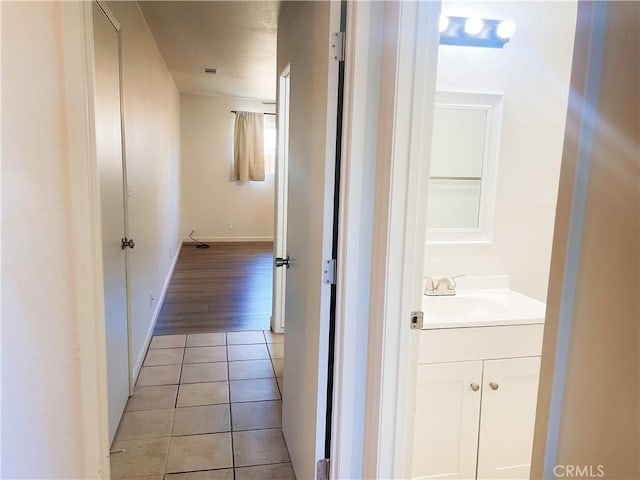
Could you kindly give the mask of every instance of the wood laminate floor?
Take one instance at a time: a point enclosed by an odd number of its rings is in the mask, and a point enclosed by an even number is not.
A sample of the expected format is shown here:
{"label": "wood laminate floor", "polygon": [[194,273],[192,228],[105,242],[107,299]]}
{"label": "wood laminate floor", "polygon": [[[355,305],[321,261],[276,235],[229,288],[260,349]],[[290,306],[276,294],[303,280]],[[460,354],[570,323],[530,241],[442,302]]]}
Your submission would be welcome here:
{"label": "wood laminate floor", "polygon": [[272,295],[272,276],[273,262],[271,242],[253,242],[249,243],[211,243],[209,249],[198,249],[193,245],[185,244],[182,249],[165,298],[155,329],[154,334],[158,335],[249,330],[268,330],[270,326]]}

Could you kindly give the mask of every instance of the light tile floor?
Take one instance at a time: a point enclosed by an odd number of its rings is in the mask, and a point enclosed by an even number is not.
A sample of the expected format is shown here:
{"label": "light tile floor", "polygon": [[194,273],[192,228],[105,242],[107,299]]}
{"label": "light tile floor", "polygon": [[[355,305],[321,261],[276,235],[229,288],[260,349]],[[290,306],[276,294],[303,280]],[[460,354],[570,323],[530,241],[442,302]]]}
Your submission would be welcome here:
{"label": "light tile floor", "polygon": [[217,333],[155,336],[151,342],[133,394],[129,399],[112,447],[111,475],[114,480],[295,480],[281,428],[283,358],[284,336],[267,331]]}

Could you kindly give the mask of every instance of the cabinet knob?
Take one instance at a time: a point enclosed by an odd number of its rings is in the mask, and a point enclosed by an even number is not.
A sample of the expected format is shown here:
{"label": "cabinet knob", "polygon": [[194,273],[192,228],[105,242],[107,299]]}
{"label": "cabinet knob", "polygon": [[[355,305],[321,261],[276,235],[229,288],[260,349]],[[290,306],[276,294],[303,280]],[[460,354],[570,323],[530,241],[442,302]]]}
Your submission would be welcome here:
{"label": "cabinet knob", "polygon": [[476,383],[471,383],[470,386],[471,390],[475,392],[479,390],[480,386]]}
{"label": "cabinet knob", "polygon": [[499,388],[499,384],[493,382],[489,382],[491,383],[489,384],[491,389],[495,391],[496,390]]}

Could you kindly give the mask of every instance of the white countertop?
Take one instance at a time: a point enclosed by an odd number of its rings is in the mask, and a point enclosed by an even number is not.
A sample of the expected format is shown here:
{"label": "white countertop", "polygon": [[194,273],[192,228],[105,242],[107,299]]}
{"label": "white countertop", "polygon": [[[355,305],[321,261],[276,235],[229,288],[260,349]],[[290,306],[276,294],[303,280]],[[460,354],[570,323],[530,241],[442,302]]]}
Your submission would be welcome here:
{"label": "white countertop", "polygon": [[459,328],[469,327],[532,324],[544,323],[546,307],[544,303],[514,291],[508,288],[495,288],[491,289],[459,289],[455,296],[423,296],[422,304],[424,313],[424,320],[423,329]]}

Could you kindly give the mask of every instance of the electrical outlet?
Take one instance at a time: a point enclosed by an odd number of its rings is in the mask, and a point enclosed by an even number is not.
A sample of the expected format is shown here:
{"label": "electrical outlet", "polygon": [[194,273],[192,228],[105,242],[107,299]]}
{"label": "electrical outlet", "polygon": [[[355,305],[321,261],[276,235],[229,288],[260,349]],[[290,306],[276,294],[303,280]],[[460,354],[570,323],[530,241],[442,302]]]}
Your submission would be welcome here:
{"label": "electrical outlet", "polygon": [[233,229],[233,225],[232,222],[228,222],[227,224],[227,228],[228,230],[232,230]]}
{"label": "electrical outlet", "polygon": [[153,304],[155,300],[152,290],[151,292],[150,290],[149,294],[149,298],[150,306],[153,306]]}

